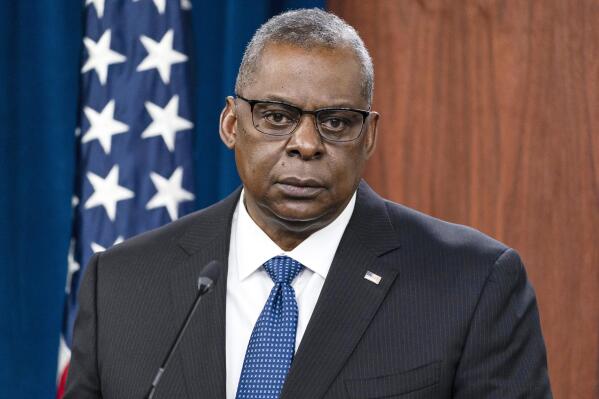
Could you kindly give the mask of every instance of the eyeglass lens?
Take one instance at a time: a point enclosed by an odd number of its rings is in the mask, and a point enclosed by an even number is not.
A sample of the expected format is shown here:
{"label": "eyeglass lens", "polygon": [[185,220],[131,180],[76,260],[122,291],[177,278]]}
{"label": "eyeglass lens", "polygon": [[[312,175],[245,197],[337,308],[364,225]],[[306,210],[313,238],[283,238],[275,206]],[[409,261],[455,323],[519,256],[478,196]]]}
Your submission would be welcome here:
{"label": "eyeglass lens", "polygon": [[[258,102],[254,104],[252,117],[253,117],[254,126],[263,133],[278,136],[287,135],[294,131],[301,119],[301,111],[294,107],[284,104]],[[327,109],[316,112],[316,125],[321,135],[328,140],[337,141],[348,141],[356,139],[361,133],[364,118],[362,114],[358,112],[350,110]]]}

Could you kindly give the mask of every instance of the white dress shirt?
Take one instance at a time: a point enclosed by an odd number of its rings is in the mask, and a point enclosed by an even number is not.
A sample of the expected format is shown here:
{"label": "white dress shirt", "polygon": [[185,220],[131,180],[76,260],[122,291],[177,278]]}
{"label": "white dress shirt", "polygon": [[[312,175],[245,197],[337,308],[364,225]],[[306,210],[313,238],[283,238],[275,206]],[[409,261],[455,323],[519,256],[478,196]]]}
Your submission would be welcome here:
{"label": "white dress shirt", "polygon": [[249,215],[244,205],[244,190],[241,195],[232,219],[227,281],[226,308],[226,383],[227,399],[235,399],[238,384],[248,343],[255,324],[273,287],[274,283],[262,266],[267,260],[279,255],[288,256],[301,263],[304,267],[291,284],[295,291],[299,311],[295,348],[297,350],[315,306],[339,243],[354,210],[356,198],[355,193],[346,207],[334,221],[311,235],[290,252],[283,250],[267,236]]}

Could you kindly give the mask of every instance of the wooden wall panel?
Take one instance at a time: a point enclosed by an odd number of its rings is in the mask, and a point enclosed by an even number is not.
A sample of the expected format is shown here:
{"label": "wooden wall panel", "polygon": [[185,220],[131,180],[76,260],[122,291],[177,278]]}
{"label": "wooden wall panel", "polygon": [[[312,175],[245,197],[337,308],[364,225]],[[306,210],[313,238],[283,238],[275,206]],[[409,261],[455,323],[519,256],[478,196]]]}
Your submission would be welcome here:
{"label": "wooden wall panel", "polygon": [[329,0],[328,7],[357,28],[369,48],[375,61],[376,81],[374,109],[382,113],[377,152],[367,171],[367,180],[385,196],[441,218],[473,226],[519,249],[538,295],[555,398],[599,398],[599,0],[463,0]]}

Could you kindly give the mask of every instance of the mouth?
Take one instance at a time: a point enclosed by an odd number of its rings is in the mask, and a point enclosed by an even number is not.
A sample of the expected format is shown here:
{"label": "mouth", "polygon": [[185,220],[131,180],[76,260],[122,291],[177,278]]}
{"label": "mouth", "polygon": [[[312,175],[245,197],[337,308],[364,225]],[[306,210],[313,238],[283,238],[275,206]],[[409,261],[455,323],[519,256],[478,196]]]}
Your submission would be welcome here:
{"label": "mouth", "polygon": [[304,179],[296,177],[288,177],[281,179],[276,183],[278,187],[283,193],[285,196],[297,199],[312,199],[319,195],[325,188],[323,184],[313,178]]}

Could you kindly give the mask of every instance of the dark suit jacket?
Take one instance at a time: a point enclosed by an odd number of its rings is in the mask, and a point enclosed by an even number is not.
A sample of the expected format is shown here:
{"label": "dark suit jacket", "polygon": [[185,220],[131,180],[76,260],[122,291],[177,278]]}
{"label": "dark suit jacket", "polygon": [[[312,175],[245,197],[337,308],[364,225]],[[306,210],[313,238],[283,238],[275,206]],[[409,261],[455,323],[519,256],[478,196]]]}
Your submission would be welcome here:
{"label": "dark suit jacket", "polygon": [[[281,398],[295,398],[477,398],[551,398],[545,351],[534,293],[517,252],[473,229],[443,222],[381,198],[362,181],[359,188],[355,210],[340,243],[317,304],[288,375]],[[221,202],[161,228],[132,239],[92,258],[85,274],[80,293],[80,309],[76,324],[66,399],[111,398],[134,399],[144,396],[196,293],[196,281],[201,268],[213,258],[225,265],[215,289],[205,296],[158,389],[156,398],[225,398],[225,294],[231,218],[239,196],[239,190]],[[363,278],[368,270],[383,277],[378,285]]]}

